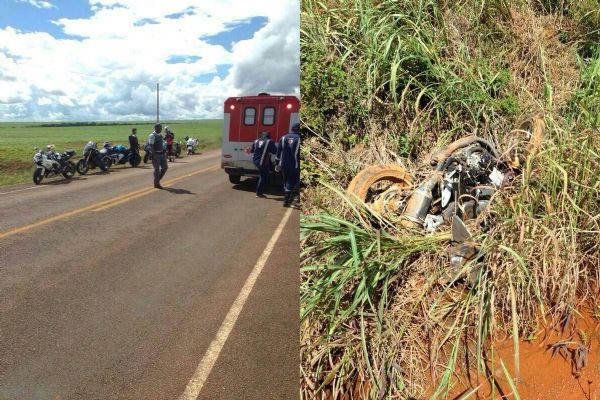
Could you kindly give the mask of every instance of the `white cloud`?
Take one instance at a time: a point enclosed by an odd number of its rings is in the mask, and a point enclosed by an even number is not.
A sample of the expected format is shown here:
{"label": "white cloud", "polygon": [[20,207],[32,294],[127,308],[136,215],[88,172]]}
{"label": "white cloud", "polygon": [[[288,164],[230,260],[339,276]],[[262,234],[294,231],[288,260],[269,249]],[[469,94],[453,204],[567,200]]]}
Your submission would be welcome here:
{"label": "white cloud", "polygon": [[[89,0],[94,14],[88,19],[60,19],[54,22],[74,39],[57,39],[46,33],[25,33],[9,27],[0,30],[0,119],[66,119],[75,120],[152,118],[155,111],[155,82],[161,82],[161,119],[215,118],[221,116],[223,100],[227,97],[264,91],[299,93],[299,0],[276,1],[258,0],[225,0],[220,2],[191,0]],[[210,44],[200,38],[218,34],[234,22],[239,22],[257,16],[268,17],[268,23],[250,39],[237,42],[230,51],[219,45]],[[216,77],[217,65],[230,65],[229,74],[223,78]],[[175,64],[166,63],[173,56],[191,56],[188,62]],[[205,76],[205,82],[193,81],[197,76]],[[166,17],[176,13],[182,13],[180,18]],[[150,20],[154,23],[138,23]]]}
{"label": "white cloud", "polygon": [[40,0],[15,0],[15,1],[23,3],[27,3],[37,8],[45,9],[56,8],[58,8],[57,7],[48,1]]}
{"label": "white cloud", "polygon": [[37,104],[40,105],[49,105],[53,103],[53,100],[47,97],[40,97],[39,99],[38,97]]}

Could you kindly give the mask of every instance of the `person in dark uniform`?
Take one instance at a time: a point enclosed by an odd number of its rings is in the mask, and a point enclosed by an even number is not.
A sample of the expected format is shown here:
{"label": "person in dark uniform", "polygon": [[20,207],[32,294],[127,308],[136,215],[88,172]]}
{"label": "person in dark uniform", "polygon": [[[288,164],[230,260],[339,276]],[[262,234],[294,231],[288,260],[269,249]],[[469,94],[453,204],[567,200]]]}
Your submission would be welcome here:
{"label": "person in dark uniform", "polygon": [[167,158],[164,149],[164,139],[161,134],[162,130],[162,125],[159,123],[155,124],[154,132],[149,135],[148,143],[152,153],[152,161],[154,168],[154,188],[163,189],[159,182],[164,176],[168,168]]}
{"label": "person in dark uniform", "polygon": [[267,132],[261,132],[261,138],[255,140],[250,151],[253,155],[253,162],[259,172],[259,177],[256,190],[256,198],[264,198],[264,189],[268,179],[268,175],[271,168],[271,154],[275,154],[277,152],[277,148],[274,142],[270,138],[270,134]]}
{"label": "person in dark uniform", "polygon": [[129,138],[130,149],[134,152],[139,155],[139,144],[137,136],[137,128],[132,128],[132,130],[131,134]]}
{"label": "person in dark uniform", "polygon": [[291,131],[282,137],[278,144],[277,153],[277,170],[282,172],[284,180],[284,188],[285,194],[284,207],[288,207],[291,205],[293,198],[293,192],[299,183],[300,175],[300,166],[299,157],[300,147],[299,124],[297,123],[292,126]]}

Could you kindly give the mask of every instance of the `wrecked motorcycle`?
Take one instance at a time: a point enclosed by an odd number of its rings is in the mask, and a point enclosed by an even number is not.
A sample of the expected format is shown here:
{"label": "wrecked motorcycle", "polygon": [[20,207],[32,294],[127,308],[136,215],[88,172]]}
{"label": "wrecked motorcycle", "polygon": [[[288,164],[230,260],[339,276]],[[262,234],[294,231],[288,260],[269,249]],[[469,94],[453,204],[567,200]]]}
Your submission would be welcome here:
{"label": "wrecked motorcycle", "polygon": [[537,118],[514,132],[525,133],[524,142],[513,144],[509,150],[501,155],[490,141],[476,136],[465,137],[430,155],[427,164],[434,169],[426,174],[421,182],[415,185],[413,176],[405,169],[395,164],[372,165],[359,172],[350,183],[347,192],[365,203],[374,213],[387,216],[389,220],[399,222],[404,228],[422,230],[432,233],[444,224],[451,225],[452,243],[449,253],[451,267],[450,274],[453,280],[462,267],[477,256],[478,249],[463,221],[469,219],[475,218],[488,209],[495,192],[510,184],[520,172],[527,155],[536,151],[542,139],[543,120]]}

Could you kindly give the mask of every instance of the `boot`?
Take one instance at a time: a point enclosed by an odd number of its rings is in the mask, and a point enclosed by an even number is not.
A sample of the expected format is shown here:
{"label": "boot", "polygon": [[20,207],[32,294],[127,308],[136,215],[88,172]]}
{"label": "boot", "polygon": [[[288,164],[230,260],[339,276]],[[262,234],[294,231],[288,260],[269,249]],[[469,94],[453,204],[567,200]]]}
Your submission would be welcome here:
{"label": "boot", "polygon": [[291,192],[285,192],[285,197],[283,206],[285,207],[289,207],[291,202]]}

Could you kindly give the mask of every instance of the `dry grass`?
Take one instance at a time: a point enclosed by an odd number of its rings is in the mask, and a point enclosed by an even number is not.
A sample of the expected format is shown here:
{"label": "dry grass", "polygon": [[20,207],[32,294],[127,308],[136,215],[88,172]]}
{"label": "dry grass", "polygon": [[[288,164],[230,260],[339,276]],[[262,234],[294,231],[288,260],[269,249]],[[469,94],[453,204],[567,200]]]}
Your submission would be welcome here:
{"label": "dry grass", "polygon": [[[443,398],[469,370],[473,376],[484,376],[494,340],[510,337],[516,342],[538,328],[539,321],[563,321],[583,303],[597,298],[600,260],[600,54],[587,55],[586,38],[594,36],[594,1],[570,2],[569,10],[556,2],[518,1],[330,1],[325,3],[307,0],[303,4],[303,122],[311,134],[304,147],[303,180],[309,184],[303,194],[302,341],[303,398]],[[478,273],[475,285],[439,285],[438,280],[448,266],[446,231],[423,237],[382,218],[374,226],[369,210],[344,198],[343,189],[365,164],[397,162],[416,172],[428,152],[470,132],[491,140],[502,152],[511,149],[517,126],[535,114],[544,116],[547,134],[540,153],[529,160],[517,183],[497,196],[489,213],[481,217],[487,229],[471,224],[472,231],[482,246],[483,261],[465,267]],[[362,82],[358,88],[350,84],[339,90],[339,82]],[[328,79],[318,82],[325,95],[314,87],[320,75]]]}

